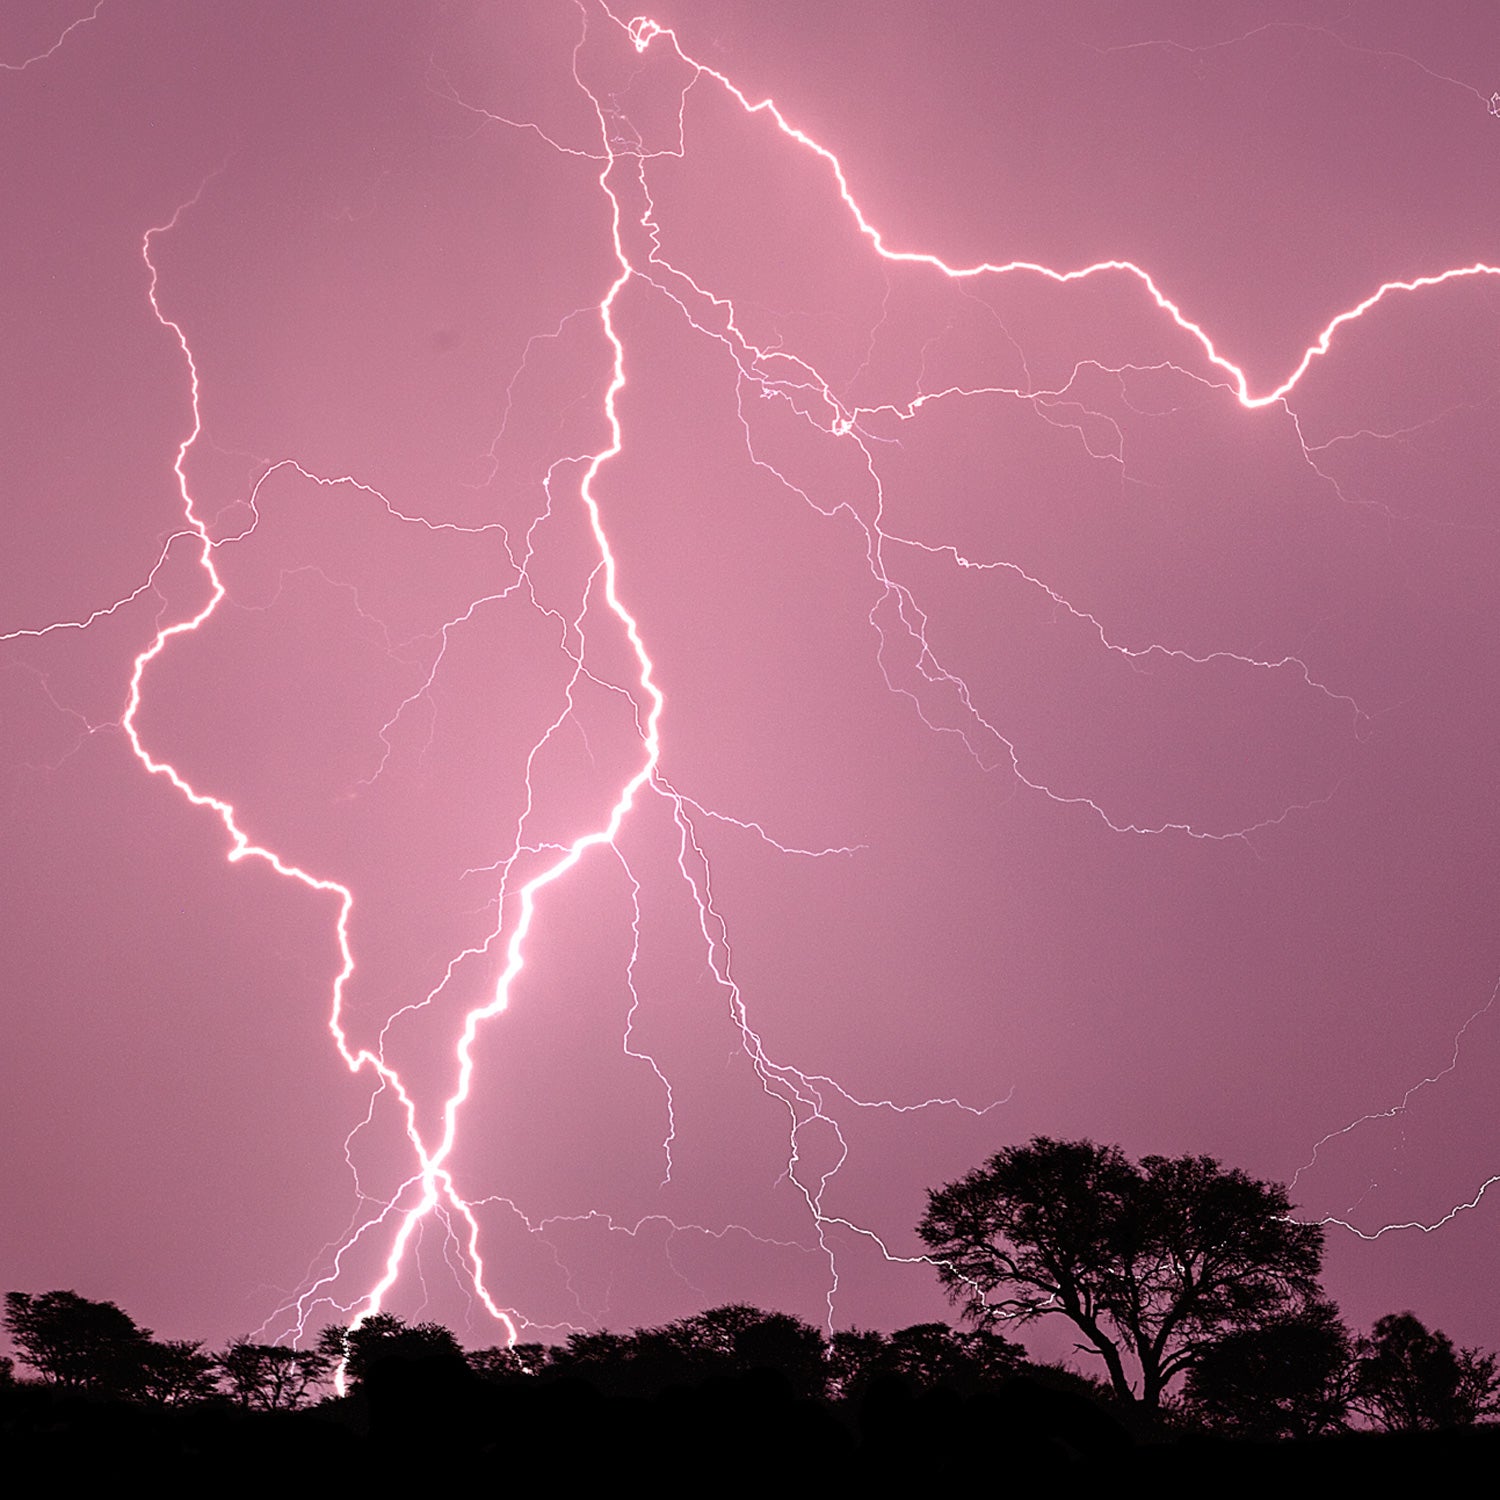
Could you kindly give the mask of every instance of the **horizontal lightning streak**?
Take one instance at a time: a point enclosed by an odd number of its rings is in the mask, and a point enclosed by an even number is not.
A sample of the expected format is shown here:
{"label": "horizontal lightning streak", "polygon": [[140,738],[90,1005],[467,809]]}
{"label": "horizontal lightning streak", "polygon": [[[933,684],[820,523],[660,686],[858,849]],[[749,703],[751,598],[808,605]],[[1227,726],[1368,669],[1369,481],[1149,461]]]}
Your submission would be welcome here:
{"label": "horizontal lightning streak", "polygon": [[869,221],[854,196],[838,156],[788,121],[770,97],[754,103],[724,74],[693,59],[683,51],[674,32],[646,18],[636,18],[629,28],[638,51],[644,52],[656,41],[663,38],[681,61],[697,75],[710,78],[735,99],[747,114],[767,114],[781,133],[824,160],[836,180],[839,195],[861,233],[887,262],[927,266],[956,281],[1024,272],[1063,285],[1113,271],[1136,278],[1160,310],[1198,343],[1209,362],[1228,376],[1239,404],[1250,410],[1278,403],[1295,388],[1316,357],[1326,354],[1338,329],[1363,315],[1393,292],[1413,292],[1473,276],[1500,276],[1500,267],[1483,262],[1408,279],[1386,281],[1357,305],[1337,314],[1304,352],[1298,364],[1272,391],[1252,396],[1246,372],[1221,354],[1203,326],[1188,317],[1159,287],[1147,270],[1128,260],[1106,259],[1067,272],[1023,259],[955,266],[931,252],[890,249],[879,229]]}

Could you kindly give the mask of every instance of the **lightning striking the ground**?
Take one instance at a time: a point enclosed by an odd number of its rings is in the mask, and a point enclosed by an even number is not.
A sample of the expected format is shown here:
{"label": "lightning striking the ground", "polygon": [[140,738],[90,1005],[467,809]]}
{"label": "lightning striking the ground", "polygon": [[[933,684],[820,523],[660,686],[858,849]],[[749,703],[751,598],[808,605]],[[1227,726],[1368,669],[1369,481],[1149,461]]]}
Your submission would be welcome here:
{"label": "lightning striking the ground", "polygon": [[[776,800],[773,771],[716,776],[715,753],[740,765],[742,731],[719,723],[670,599],[711,599],[699,578],[672,578],[668,492],[712,493],[688,452],[710,447],[787,539],[761,559],[731,559],[765,590],[742,634],[770,633],[803,602],[766,572],[818,539],[843,677],[880,686],[868,733],[962,770],[990,810],[1050,818],[1099,863],[1170,849],[1186,887],[1207,857],[1265,866],[1305,827],[1341,818],[1365,751],[1400,706],[1312,607],[1294,632],[1225,616],[1175,634],[1094,566],[1063,570],[1062,552],[974,515],[923,509],[936,469],[1006,432],[1023,470],[1033,447],[1093,501],[1067,524],[1112,528],[1174,483],[1167,434],[1189,418],[1272,466],[1289,495],[1358,526],[1361,559],[1417,512],[1368,498],[1366,449],[1396,453],[1467,409],[1441,393],[1412,425],[1359,425],[1327,392],[1403,319],[1495,317],[1500,264],[1393,264],[1355,299],[1327,309],[1275,370],[1250,362],[1162,272],[1132,258],[962,260],[887,231],[847,156],[665,23],[571,0],[546,13],[569,37],[525,108],[487,98],[484,67],[426,63],[424,103],[483,173],[493,152],[583,210],[554,257],[576,254],[598,298],[528,314],[453,503],[365,471],[305,422],[306,446],[250,453],[240,433],[218,440],[226,346],[177,288],[172,249],[225,210],[246,170],[231,155],[137,235],[140,297],[177,364],[183,414],[173,462],[175,513],[128,590],[57,617],[5,622],[2,641],[72,736],[40,757],[52,777],[96,741],[123,740],[135,764],[221,828],[229,859],[299,888],[333,939],[326,1036],[361,1095],[337,1156],[353,1187],[353,1211],[296,1284],[270,1293],[260,1330],[284,1337],[437,1301],[425,1252],[503,1340],[593,1326],[615,1314],[612,1285],[574,1270],[584,1243],[656,1244],[673,1280],[700,1302],[719,1294],[723,1273],[674,1258],[686,1244],[797,1263],[830,1328],[847,1320],[850,1247],[893,1276],[923,1275],[902,1208],[881,1221],[858,1185],[924,1121],[953,1121],[966,1142],[1006,1137],[1021,1072],[976,1095],[949,1083],[905,1089],[811,1060],[764,1010],[767,958],[742,959],[749,866],[851,880],[885,848],[916,868],[913,821],[861,796]],[[439,903],[461,913],[457,938],[428,922],[412,969],[383,974],[386,928],[425,875],[370,896],[355,835],[317,836],[263,801],[265,783],[181,738],[172,707],[247,621],[275,621],[305,596],[338,600],[337,631],[380,690],[356,768],[332,775],[341,805],[395,807],[464,734],[494,803],[478,809]],[[523,1080],[526,1100],[498,1117],[476,1113],[519,1081],[496,1064],[514,1027],[566,1003],[560,950],[599,945],[633,1109],[650,1118],[654,1190],[671,1203],[728,1137],[698,1145],[706,1094],[670,1037],[681,994],[776,1127],[775,1166],[742,1210],[725,1190],[686,1210],[548,1204],[504,1181],[504,1162],[571,1079]],[[1447,1066],[1393,1077],[1390,1107],[1323,1111],[1318,1133],[1282,1143],[1312,1180],[1321,1158],[1438,1092],[1491,1020],[1494,996],[1455,1017]],[[136,632],[117,718],[74,707],[60,652],[103,631]],[[1442,1228],[1480,1204],[1498,1176],[1479,1168],[1433,1212],[1368,1222],[1350,1208],[1309,1210],[1362,1242]],[[782,199],[830,241],[754,278],[735,235],[774,234],[763,205]],[[12,71],[58,65],[113,17],[102,2]],[[391,603],[406,551],[443,584],[422,616]],[[1015,616],[1018,664],[992,674],[982,628],[1002,599]],[[777,302],[831,274],[860,284],[847,309]],[[1057,697],[1097,698],[1102,719],[1140,692],[1112,737],[1054,708]],[[683,411],[712,381],[714,437],[672,442]],[[1063,642],[1057,677],[1030,681],[1027,641]],[[910,999],[895,1022],[861,1014],[852,1027],[909,1036],[924,1026]],[[1116,771],[1128,753],[1162,773],[1148,793]],[[478,682],[485,711],[454,732],[453,709]],[[1276,43],[1284,29],[1266,26],[1208,50]],[[745,717],[783,750],[793,737],[759,709]],[[698,391],[676,390],[670,371],[690,356]],[[1247,743],[1278,746],[1260,774]],[[1357,60],[1395,54],[1331,40]],[[714,207],[739,203],[744,220],[716,223]]]}

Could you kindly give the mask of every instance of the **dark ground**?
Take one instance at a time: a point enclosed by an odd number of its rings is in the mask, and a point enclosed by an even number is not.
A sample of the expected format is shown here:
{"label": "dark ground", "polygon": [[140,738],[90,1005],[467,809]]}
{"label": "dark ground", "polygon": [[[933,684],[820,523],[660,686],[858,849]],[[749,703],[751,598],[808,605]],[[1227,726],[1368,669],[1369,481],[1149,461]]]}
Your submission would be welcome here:
{"label": "dark ground", "polygon": [[275,1475],[280,1482],[386,1480],[406,1472],[432,1478],[483,1468],[508,1483],[615,1481],[631,1473],[675,1487],[734,1478],[750,1486],[877,1483],[884,1489],[948,1483],[1138,1477],[1144,1482],[1235,1479],[1246,1484],[1380,1481],[1384,1486],[1495,1472],[1500,1460],[1500,1426],[1433,1434],[1363,1434],[1262,1445],[1203,1438],[1153,1439],[1131,1435],[1114,1417],[1086,1398],[1019,1378],[998,1392],[964,1396],[941,1390],[916,1394],[893,1382],[878,1383],[861,1401],[841,1407],[794,1397],[780,1378],[766,1373],[727,1377],[646,1397],[605,1396],[576,1379],[489,1384],[454,1369],[413,1366],[374,1372],[364,1392],[297,1413],[249,1413],[218,1405],[165,1409],[67,1394],[38,1384],[0,1390],[0,1447],[13,1474],[29,1459],[43,1480],[133,1475],[194,1484]]}

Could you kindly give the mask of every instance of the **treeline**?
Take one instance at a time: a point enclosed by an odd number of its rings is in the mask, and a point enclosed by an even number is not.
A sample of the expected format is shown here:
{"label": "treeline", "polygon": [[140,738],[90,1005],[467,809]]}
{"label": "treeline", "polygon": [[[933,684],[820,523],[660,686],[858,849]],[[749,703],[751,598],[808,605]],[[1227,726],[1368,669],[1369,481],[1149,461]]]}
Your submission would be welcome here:
{"label": "treeline", "polygon": [[[731,1458],[768,1481],[786,1477],[767,1456],[831,1480],[966,1475],[987,1456],[1042,1472],[1066,1465],[1178,1473],[1202,1463],[1286,1465],[1305,1475],[1320,1452],[1329,1473],[1400,1472],[1399,1444],[1429,1444],[1411,1463],[1419,1471],[1436,1443],[1500,1443],[1500,1362],[1495,1354],[1458,1346],[1409,1312],[1391,1314],[1357,1336],[1321,1288],[1322,1229],[1295,1219],[1285,1190],[1203,1157],[1127,1159],[1116,1147],[1037,1137],[934,1192],[918,1229],[938,1277],[971,1326],[925,1323],[889,1333],[851,1329],[829,1334],[789,1314],[733,1304],[635,1332],[578,1332],[556,1345],[532,1343],[465,1351],[449,1329],[380,1312],[323,1330],[307,1349],[240,1339],[221,1350],[155,1337],[117,1306],[64,1291],[7,1293],[4,1320],[22,1370],[0,1360],[0,1432],[22,1447],[109,1428],[141,1453],[217,1454],[250,1464],[322,1456],[341,1471],[439,1450],[504,1463],[512,1477],[550,1478],[557,1464],[607,1479],[626,1461],[675,1466],[684,1481]],[[1008,1335],[1043,1317],[1070,1319],[1106,1379],[1037,1363]]]}
{"label": "treeline", "polygon": [[[562,1344],[522,1343],[464,1351],[452,1331],[434,1322],[410,1323],[390,1313],[372,1314],[354,1327],[329,1326],[305,1349],[241,1339],[216,1352],[197,1342],[157,1339],[116,1305],[60,1290],[39,1294],[8,1292],[3,1323],[30,1379],[57,1391],[170,1407],[216,1403],[265,1412],[300,1410],[330,1400],[337,1371],[353,1393],[399,1366],[435,1377],[462,1369],[463,1377],[498,1386],[578,1380],[608,1397],[655,1396],[672,1387],[698,1385],[719,1378],[769,1373],[795,1397],[829,1402],[857,1399],[880,1379],[899,1381],[916,1390],[942,1388],[965,1394],[998,1387],[1031,1366],[1021,1346],[990,1330],[958,1330],[943,1322],[917,1325],[889,1334],[851,1329],[827,1337],[822,1330],[791,1315],[740,1305],[723,1306],[658,1327],[627,1332],[575,1332]],[[1088,1391],[1096,1384],[1081,1376],[1054,1370],[1052,1378]],[[16,1380],[12,1360],[0,1360],[0,1383]]]}
{"label": "treeline", "polygon": [[[468,1381],[510,1388],[575,1380],[608,1397],[658,1397],[667,1391],[757,1375],[769,1377],[793,1399],[836,1405],[861,1402],[874,1387],[965,1396],[1004,1392],[1025,1381],[1091,1403],[1138,1433],[1215,1433],[1266,1440],[1318,1436],[1362,1427],[1391,1432],[1435,1431],[1470,1426],[1500,1414],[1500,1372],[1496,1355],[1460,1348],[1407,1312],[1382,1318],[1368,1337],[1355,1339],[1326,1300],[1221,1338],[1193,1363],[1183,1387],[1151,1420],[1119,1402],[1108,1384],[1063,1367],[1032,1362],[1021,1345],[988,1328],[962,1330],[943,1323],[918,1324],[890,1333],[852,1329],[831,1334],[788,1314],[734,1304],[635,1332],[575,1332],[562,1344],[524,1343],[465,1351],[449,1328],[378,1312],[352,1328],[328,1326],[308,1349],[241,1339],[213,1352],[196,1342],[157,1339],[116,1305],[60,1291],[6,1294],[4,1324],[29,1379],[56,1391],[168,1408],[214,1404],[258,1412],[291,1412],[334,1403],[334,1378],[341,1367],[347,1389],[358,1396],[396,1371],[455,1389]],[[0,1385],[16,1381],[13,1361],[0,1359]]]}

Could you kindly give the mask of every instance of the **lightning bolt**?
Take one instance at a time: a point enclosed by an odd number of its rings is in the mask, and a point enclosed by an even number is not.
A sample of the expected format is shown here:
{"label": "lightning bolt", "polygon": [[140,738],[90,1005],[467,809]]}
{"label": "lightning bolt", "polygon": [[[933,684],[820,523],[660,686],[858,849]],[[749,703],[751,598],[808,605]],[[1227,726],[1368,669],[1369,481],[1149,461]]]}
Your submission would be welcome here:
{"label": "lightning bolt", "polygon": [[[959,572],[1005,574],[1035,592],[1122,662],[1283,674],[1345,715],[1356,737],[1369,719],[1356,700],[1295,655],[1191,650],[1177,643],[1118,639],[1101,618],[1019,564],[898,532],[886,524],[881,434],[947,402],[1018,401],[1075,433],[1091,459],[1124,466],[1123,434],[1079,394],[1084,375],[1165,369],[1266,419],[1287,422],[1309,464],[1316,450],[1303,442],[1290,397],[1345,330],[1385,302],[1500,273],[1484,262],[1390,279],[1329,320],[1282,378],[1257,384],[1140,264],[1115,258],[1063,270],[1024,259],[953,265],[930,251],[893,247],[862,208],[838,155],[791,122],[771,98],[753,100],[726,75],[691,56],[668,27],[582,3],[571,77],[592,111],[598,137],[581,145],[469,103],[434,69],[441,95],[485,125],[522,132],[594,171],[615,271],[595,306],[575,311],[525,349],[588,319],[607,348],[599,445],[555,459],[544,476],[546,506],[519,541],[498,523],[469,528],[429,521],[348,474],[324,475],[288,456],[265,464],[246,502],[251,520],[238,532],[216,536],[193,494],[185,465],[204,433],[199,366],[185,329],[163,306],[153,247],[197,208],[219,173],[141,239],[150,310],[182,354],[191,417],[173,463],[182,517],[143,582],[116,601],[75,618],[12,630],[3,641],[87,630],[159,587],[159,573],[178,549],[190,551],[208,591],[199,607],[163,625],[133,660],[120,727],[137,762],[223,826],[230,862],[257,861],[324,900],[330,909],[340,957],[329,1000],[328,1033],[347,1070],[371,1080],[370,1106],[345,1145],[372,1121],[380,1099],[392,1099],[411,1151],[411,1167],[395,1191],[363,1192],[351,1227],[285,1310],[300,1334],[317,1307],[333,1305],[355,1326],[380,1310],[414,1262],[414,1245],[430,1219],[478,1300],[512,1343],[529,1320],[490,1291],[479,1209],[499,1205],[542,1239],[559,1224],[586,1222],[632,1237],[655,1225],[675,1234],[751,1234],[743,1225],[680,1224],[652,1214],[627,1225],[604,1214],[531,1216],[509,1199],[465,1196],[452,1168],[465,1107],[478,1086],[475,1046],[484,1028],[509,1010],[550,891],[593,856],[615,860],[629,889],[632,923],[622,1050],[652,1073],[664,1101],[663,1174],[670,1180],[677,1126],[670,1075],[635,1038],[642,891],[621,834],[648,798],[665,811],[674,832],[676,873],[696,915],[697,941],[741,1048],[764,1092],[786,1116],[786,1170],[826,1268],[829,1325],[841,1279],[831,1229],[868,1239],[888,1261],[909,1262],[873,1230],[829,1206],[829,1194],[851,1150],[840,1123],[844,1110],[992,1109],[945,1097],[908,1102],[870,1097],[779,1059],[754,1025],[701,829],[710,821],[734,828],[789,858],[853,858],[862,843],[809,847],[751,817],[709,806],[679,787],[664,767],[669,703],[609,534],[607,474],[629,445],[622,407],[632,361],[621,309],[636,294],[674,308],[694,335],[719,347],[734,368],[747,461],[820,516],[849,518],[859,530],[877,600],[868,617],[885,681],[934,733],[954,737],[985,771],[1001,767],[1031,792],[1094,817],[1119,834],[1246,840],[1315,803],[1290,804],[1244,826],[1199,827],[1186,820],[1143,822],[1093,796],[1051,784],[929,639],[926,614],[889,559],[914,552]],[[389,1013],[374,1047],[352,1040],[346,999],[357,966],[350,934],[354,889],[293,862],[251,834],[248,820],[229,800],[201,788],[150,748],[138,724],[151,671],[175,642],[204,628],[229,595],[215,559],[259,526],[261,489],[278,473],[355,493],[403,525],[502,535],[513,572],[511,581],[444,622],[418,681],[380,731],[386,752],[366,786],[382,775],[400,715],[430,693],[451,638],[495,601],[521,595],[552,627],[569,672],[559,708],[526,758],[525,802],[508,852],[480,873],[498,874],[494,924],[482,939],[451,954],[430,991]],[[873,406],[852,405],[810,355],[751,338],[743,309],[669,259],[651,171],[688,153],[690,101],[708,90],[824,169],[829,193],[876,262],[965,288],[1017,278],[1067,287],[1094,280],[1132,285],[1182,350],[1158,365],[1112,367],[1085,361],[1064,382],[947,386]],[[533,837],[534,765],[574,714],[585,685],[625,707],[635,730],[634,764],[582,830],[563,840]],[[437,1002],[469,961],[499,955],[499,976],[479,1001],[466,1007],[451,1042],[451,1082],[429,1124],[415,1090],[385,1052],[396,1019]],[[642,60],[654,55],[678,69],[674,140],[650,147],[605,90],[585,79],[584,48],[600,33]],[[851,453],[868,489],[859,502],[820,495],[767,455],[748,413],[770,402],[819,439]],[[530,574],[534,536],[557,502],[580,510],[591,550],[577,609],[568,615],[541,601]],[[352,1300],[340,1289],[357,1248],[383,1243],[380,1274]],[[607,629],[631,664],[623,680],[594,666],[590,639]],[[42,53],[5,69],[22,69],[49,57],[103,8],[102,0]],[[1459,1042],[1480,1011],[1459,1032],[1450,1067],[1414,1086],[1390,1113],[1457,1066]],[[1364,1120],[1319,1140],[1304,1172],[1327,1143]],[[491,465],[509,417],[509,390]]]}
{"label": "lightning bolt", "polygon": [[93,22],[104,8],[106,0],[98,0],[92,10],[69,23],[50,45],[43,50],[16,62],[0,60],[0,71],[20,73],[54,56],[65,44],[70,35]]}

